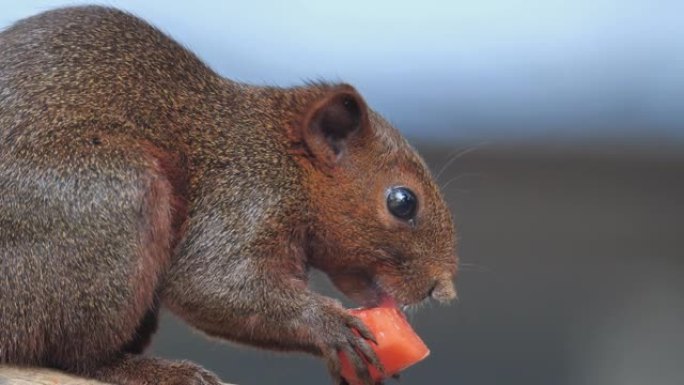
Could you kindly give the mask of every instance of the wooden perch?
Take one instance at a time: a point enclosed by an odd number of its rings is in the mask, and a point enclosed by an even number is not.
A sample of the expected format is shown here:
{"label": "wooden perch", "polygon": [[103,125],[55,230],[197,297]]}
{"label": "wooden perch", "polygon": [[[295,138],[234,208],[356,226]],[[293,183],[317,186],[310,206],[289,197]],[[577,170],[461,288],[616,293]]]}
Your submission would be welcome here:
{"label": "wooden perch", "polygon": [[58,371],[41,368],[37,368],[0,366],[0,385],[105,385],[107,384],[94,380],[75,376]]}
{"label": "wooden perch", "polygon": [[0,385],[107,385],[107,384],[96,380],[74,376],[63,372],[43,368],[23,367],[25,368],[6,366],[0,366]]}

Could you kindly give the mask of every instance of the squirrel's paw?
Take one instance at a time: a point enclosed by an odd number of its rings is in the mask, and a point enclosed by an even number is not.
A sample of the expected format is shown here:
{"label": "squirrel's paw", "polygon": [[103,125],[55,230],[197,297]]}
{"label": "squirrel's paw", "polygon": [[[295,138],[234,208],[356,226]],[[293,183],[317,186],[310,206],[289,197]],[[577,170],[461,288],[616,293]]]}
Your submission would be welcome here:
{"label": "squirrel's paw", "polygon": [[101,369],[96,373],[96,377],[102,381],[124,385],[222,385],[223,383],[212,373],[193,363],[186,361],[173,361],[152,357],[126,356],[124,359],[110,366]]}
{"label": "squirrel's paw", "polygon": [[374,336],[360,319],[352,315],[338,303],[332,300],[325,300],[319,308],[317,314],[311,319],[317,347],[325,360],[336,384],[344,384],[341,373],[340,353],[344,354],[355,370],[357,377],[363,385],[375,385],[368,368],[369,364],[377,368],[383,374],[384,368],[369,343],[376,343]]}

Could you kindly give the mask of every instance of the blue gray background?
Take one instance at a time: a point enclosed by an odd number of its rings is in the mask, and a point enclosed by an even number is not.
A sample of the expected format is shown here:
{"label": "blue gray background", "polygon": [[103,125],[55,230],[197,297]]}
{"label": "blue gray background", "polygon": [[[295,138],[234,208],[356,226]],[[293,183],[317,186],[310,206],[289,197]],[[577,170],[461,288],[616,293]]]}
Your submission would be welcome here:
{"label": "blue gray background", "polygon": [[[419,2],[350,0],[344,1],[150,1],[114,0],[102,3],[125,8],[149,20],[192,49],[221,74],[244,81],[267,84],[290,85],[309,79],[343,80],[356,84],[374,107],[391,118],[410,136],[437,139],[516,139],[636,138],[684,139],[684,116],[680,111],[684,96],[684,2],[676,0],[585,0],[569,1],[547,0],[423,1]],[[1,1],[0,27],[22,17],[59,5],[80,3],[67,1]]]}
{"label": "blue gray background", "polygon": [[[438,1],[405,2],[395,1],[205,1],[175,2],[154,0],[105,2],[140,15],[186,45],[224,76],[258,84],[295,85],[314,78],[351,82],[418,147],[436,173],[459,226],[462,269],[457,282],[461,300],[450,307],[428,306],[411,316],[412,323],[433,351],[430,359],[406,371],[402,384],[657,385],[682,384],[684,355],[684,253],[681,245],[684,227],[684,1],[613,0],[541,1],[530,0]],[[167,313],[150,353],[197,361],[232,382],[248,385],[329,383],[322,364],[312,357],[270,353],[207,339]],[[22,17],[73,2],[69,1],[0,1],[0,28]],[[318,290],[337,295],[319,273],[313,283]]]}

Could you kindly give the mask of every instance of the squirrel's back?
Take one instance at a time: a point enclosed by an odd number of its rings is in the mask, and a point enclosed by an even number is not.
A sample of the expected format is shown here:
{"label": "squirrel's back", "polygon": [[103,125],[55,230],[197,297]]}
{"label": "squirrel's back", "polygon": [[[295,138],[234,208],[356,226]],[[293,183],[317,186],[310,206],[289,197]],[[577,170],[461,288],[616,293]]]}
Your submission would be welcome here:
{"label": "squirrel's back", "polygon": [[[202,100],[220,89],[225,90],[225,82],[205,65],[193,54],[152,26],[134,16],[116,9],[96,6],[57,9],[22,20],[0,33],[0,143],[13,135],[23,134],[22,129],[30,130],[36,120],[57,122],[80,116],[100,116],[104,114],[149,126],[175,114],[189,114],[188,106],[203,104]],[[174,125],[165,124],[170,131]]]}

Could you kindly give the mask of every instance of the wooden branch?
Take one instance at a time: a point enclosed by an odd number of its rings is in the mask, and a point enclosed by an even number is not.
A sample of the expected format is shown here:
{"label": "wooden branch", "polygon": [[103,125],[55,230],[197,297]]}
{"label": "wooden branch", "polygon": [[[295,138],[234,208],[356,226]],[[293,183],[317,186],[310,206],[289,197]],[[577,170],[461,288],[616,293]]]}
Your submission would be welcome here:
{"label": "wooden branch", "polygon": [[[43,368],[25,367],[0,366],[0,385],[112,385],[95,380],[76,376],[59,371]],[[227,383],[223,385],[232,385]]]}
{"label": "wooden branch", "polygon": [[[86,378],[76,376],[67,373],[52,369],[28,367],[0,366],[0,385],[114,385],[108,383]],[[222,385],[235,385],[225,383]]]}
{"label": "wooden branch", "polygon": [[107,384],[91,379],[83,378],[68,374],[59,371],[41,368],[25,367],[0,366],[0,385],[105,385]]}

